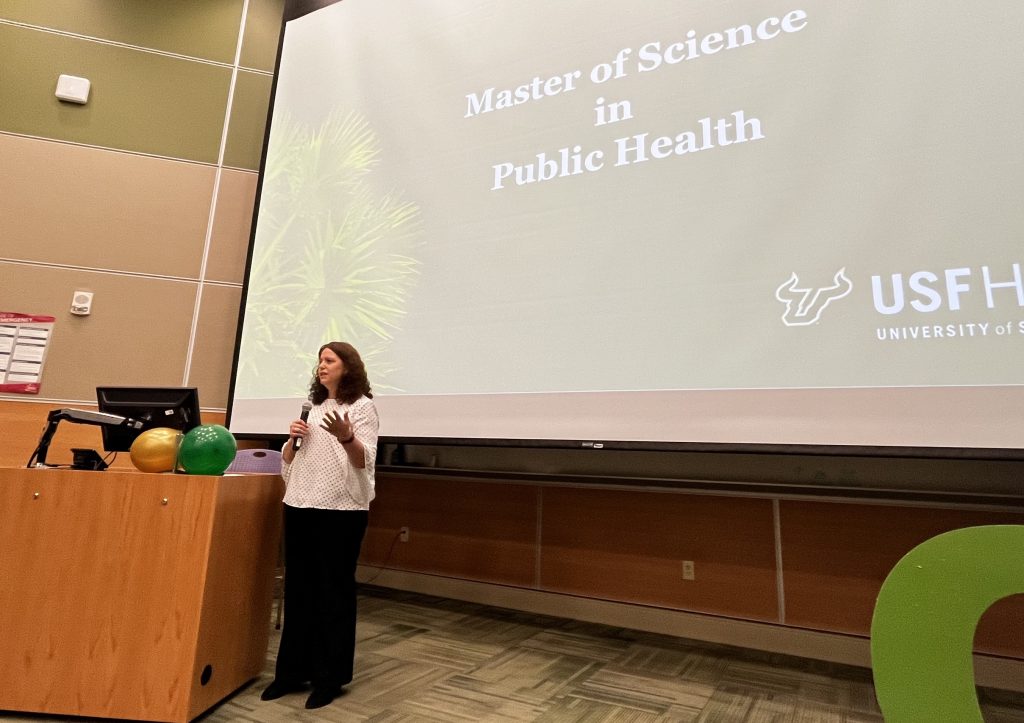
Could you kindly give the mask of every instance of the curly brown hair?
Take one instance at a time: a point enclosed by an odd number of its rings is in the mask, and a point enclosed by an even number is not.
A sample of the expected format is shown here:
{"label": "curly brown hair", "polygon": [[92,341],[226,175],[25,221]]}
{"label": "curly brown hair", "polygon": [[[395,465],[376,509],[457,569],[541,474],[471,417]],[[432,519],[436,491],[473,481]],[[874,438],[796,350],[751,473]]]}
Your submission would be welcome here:
{"label": "curly brown hair", "polygon": [[349,343],[337,341],[332,341],[321,346],[317,353],[317,364],[314,368],[310,389],[309,399],[315,404],[319,405],[329,397],[329,391],[319,380],[317,373],[320,355],[324,349],[330,348],[342,361],[345,370],[338,388],[338,401],[346,403],[354,402],[364,395],[369,398],[373,397],[364,364],[357,350]]}

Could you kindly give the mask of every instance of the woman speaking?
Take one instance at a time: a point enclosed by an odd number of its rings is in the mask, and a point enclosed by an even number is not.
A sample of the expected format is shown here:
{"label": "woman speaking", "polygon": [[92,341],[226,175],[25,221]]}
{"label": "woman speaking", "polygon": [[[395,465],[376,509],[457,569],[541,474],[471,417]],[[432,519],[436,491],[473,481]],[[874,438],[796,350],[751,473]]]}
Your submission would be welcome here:
{"label": "woman speaking", "polygon": [[368,520],[368,510],[375,493],[374,469],[378,432],[378,417],[363,362],[352,345],[334,341],[321,346],[310,390],[311,409],[307,421],[296,419],[289,425],[290,438],[282,450],[282,473],[285,483],[285,618],[273,682],[262,692],[261,700],[273,700],[313,685],[305,705],[309,709],[329,705],[353,678],[356,619],[356,566]]}

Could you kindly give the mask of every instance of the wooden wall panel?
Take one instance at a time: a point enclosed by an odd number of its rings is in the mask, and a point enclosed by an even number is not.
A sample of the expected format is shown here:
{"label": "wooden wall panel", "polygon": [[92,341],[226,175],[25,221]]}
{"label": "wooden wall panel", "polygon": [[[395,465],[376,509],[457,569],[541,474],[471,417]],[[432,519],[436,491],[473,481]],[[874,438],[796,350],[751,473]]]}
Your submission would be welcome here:
{"label": "wooden wall panel", "polygon": [[[963,527],[994,524],[1024,524],[1024,514],[1020,511],[991,512],[919,507],[905,507],[840,503],[783,501],[781,505],[782,551],[787,625],[868,636],[875,601],[882,582],[898,561],[913,547],[940,533]],[[978,650],[1024,658],[1024,596],[1014,596],[994,605],[984,617],[976,639]]]}
{"label": "wooden wall panel", "polygon": [[[541,588],[545,590],[774,622],[778,617],[772,501],[768,500],[712,497],[671,493],[569,488],[545,488],[543,492],[541,575]],[[682,579],[682,560],[695,562],[695,581]]]}
{"label": "wooden wall panel", "polygon": [[[382,475],[377,479],[377,498],[371,506],[370,522],[361,557],[363,564],[497,583],[529,587],[534,585],[536,568],[537,488],[515,484],[476,482],[453,479],[399,478]],[[409,543],[394,542],[401,526],[408,526],[411,531]]]}
{"label": "wooden wall panel", "polygon": [[[215,171],[213,167],[36,139],[0,134],[0,158],[4,159],[4,173],[0,174],[0,217],[5,220],[0,242],[0,257],[37,262],[198,279],[211,206]],[[240,261],[236,252],[233,261],[240,281],[244,250]]]}
{"label": "wooden wall panel", "polygon": [[976,630],[975,641],[975,649],[980,652],[985,652],[1003,656],[1024,659],[1024,595],[1015,595],[1003,599],[992,605],[983,615]]}

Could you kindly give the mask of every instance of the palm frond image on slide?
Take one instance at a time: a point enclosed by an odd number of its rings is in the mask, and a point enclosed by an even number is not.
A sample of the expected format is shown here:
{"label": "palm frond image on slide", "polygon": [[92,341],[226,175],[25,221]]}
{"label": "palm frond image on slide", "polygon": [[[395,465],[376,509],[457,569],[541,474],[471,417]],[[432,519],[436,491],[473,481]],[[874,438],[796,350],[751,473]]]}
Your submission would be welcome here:
{"label": "palm frond image on slide", "polygon": [[397,370],[386,361],[386,349],[399,328],[418,274],[416,251],[420,243],[419,206],[395,193],[382,191],[372,180],[382,150],[370,125],[356,114],[333,113],[316,129],[286,116],[275,119],[263,179],[259,221],[254,242],[239,370],[239,396],[251,397],[304,395],[311,371],[312,355],[322,342],[335,339],[353,342],[371,370],[375,389],[390,390],[386,379]]}

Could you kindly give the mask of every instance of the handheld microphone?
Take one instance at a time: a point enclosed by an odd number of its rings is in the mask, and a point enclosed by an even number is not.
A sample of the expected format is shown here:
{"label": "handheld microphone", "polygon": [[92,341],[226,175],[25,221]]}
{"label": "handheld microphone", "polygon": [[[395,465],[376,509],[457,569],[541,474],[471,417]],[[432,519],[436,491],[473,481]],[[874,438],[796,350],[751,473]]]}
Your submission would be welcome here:
{"label": "handheld microphone", "polygon": [[[300,417],[301,421],[306,422],[308,419],[313,404],[307,399],[302,405]],[[301,447],[303,439],[301,436],[293,437],[293,447],[297,452]]]}

